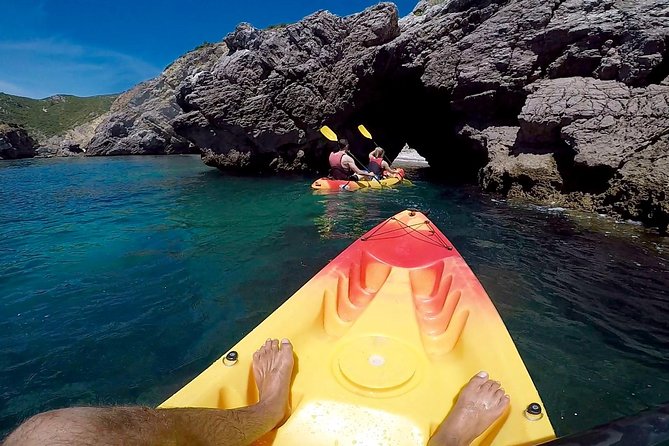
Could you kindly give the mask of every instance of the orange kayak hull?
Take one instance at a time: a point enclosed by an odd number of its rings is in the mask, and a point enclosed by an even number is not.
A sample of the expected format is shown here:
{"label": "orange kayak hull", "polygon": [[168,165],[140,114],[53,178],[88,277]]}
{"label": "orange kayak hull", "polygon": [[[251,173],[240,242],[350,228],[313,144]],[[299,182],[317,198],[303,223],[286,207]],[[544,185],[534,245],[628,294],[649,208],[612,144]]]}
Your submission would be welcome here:
{"label": "orange kayak hull", "polygon": [[525,409],[532,403],[543,404],[528,372],[505,326],[489,297],[458,251],[427,217],[419,212],[406,210],[386,220],[357,240],[328,264],[280,307],[232,348],[240,358],[233,364],[224,362],[225,355],[165,402],[160,407],[195,407],[232,408],[256,403],[258,397],[251,371],[252,354],[268,338],[289,338],[293,344],[297,363],[291,390],[292,414],[283,425],[256,443],[279,445],[322,445],[345,444],[424,445],[452,407],[463,385],[480,370],[488,371],[492,379],[500,381],[512,400],[508,412],[473,443],[489,445],[528,445],[550,440],[555,436],[545,408],[539,416],[526,417]]}

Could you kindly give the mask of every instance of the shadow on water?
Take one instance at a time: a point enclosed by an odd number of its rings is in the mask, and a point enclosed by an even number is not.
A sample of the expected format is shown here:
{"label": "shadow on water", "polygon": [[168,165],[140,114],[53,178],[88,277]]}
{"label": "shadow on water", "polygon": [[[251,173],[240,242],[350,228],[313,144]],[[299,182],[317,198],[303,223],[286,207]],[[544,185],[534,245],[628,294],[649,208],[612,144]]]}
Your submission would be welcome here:
{"label": "shadow on water", "polygon": [[221,355],[355,239],[383,219],[408,207],[431,211],[430,218],[458,248],[478,276],[500,312],[535,381],[558,433],[567,434],[669,400],[668,354],[669,244],[637,228],[599,222],[595,231],[586,220],[557,211],[504,202],[467,188],[431,184],[414,171],[415,187],[314,195],[307,179],[229,177],[203,166],[197,157],[143,157],[2,163],[0,173],[0,191],[5,191],[0,206],[0,331],[8,334],[0,339],[0,432],[6,432],[24,418],[39,411],[75,404],[158,404]]}

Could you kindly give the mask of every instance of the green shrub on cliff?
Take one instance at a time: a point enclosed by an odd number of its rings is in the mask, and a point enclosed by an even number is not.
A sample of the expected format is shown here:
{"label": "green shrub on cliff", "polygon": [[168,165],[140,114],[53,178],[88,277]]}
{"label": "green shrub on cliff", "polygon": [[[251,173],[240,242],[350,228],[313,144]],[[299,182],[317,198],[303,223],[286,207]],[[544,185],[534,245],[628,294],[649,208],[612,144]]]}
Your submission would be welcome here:
{"label": "green shrub on cliff", "polygon": [[0,93],[0,122],[19,124],[28,130],[31,136],[39,138],[63,134],[69,129],[86,122],[106,112],[110,109],[112,102],[116,99],[116,95],[108,95],[88,97],[80,97],[65,95],[59,95],[39,100]]}

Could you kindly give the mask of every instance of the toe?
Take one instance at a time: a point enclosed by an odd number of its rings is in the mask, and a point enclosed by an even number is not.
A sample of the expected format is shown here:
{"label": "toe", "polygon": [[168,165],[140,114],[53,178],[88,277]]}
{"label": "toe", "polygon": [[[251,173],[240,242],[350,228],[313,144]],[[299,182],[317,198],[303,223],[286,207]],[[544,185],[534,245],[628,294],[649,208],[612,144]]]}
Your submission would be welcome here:
{"label": "toe", "polygon": [[273,339],[271,342],[271,349],[273,352],[277,352],[279,349],[279,340],[277,339]]}
{"label": "toe", "polygon": [[494,395],[494,400],[495,404],[500,404],[505,395],[505,393],[504,389],[500,388],[498,389],[497,389]]}
{"label": "toe", "polygon": [[488,381],[488,373],[484,371],[480,371],[480,372],[472,377],[467,385],[467,387],[471,388],[476,389],[480,388],[481,386],[482,385]]}
{"label": "toe", "polygon": [[291,343],[288,339],[285,338],[281,340],[281,351],[283,351],[290,352],[292,355],[293,347]]}
{"label": "toe", "polygon": [[486,380],[486,381],[482,383],[480,387],[480,391],[485,394],[489,392],[491,387],[493,383],[494,382],[490,380]]}
{"label": "toe", "polygon": [[489,391],[494,393],[495,392],[499,389],[500,389],[501,385],[500,382],[496,381],[490,381],[489,387]]}

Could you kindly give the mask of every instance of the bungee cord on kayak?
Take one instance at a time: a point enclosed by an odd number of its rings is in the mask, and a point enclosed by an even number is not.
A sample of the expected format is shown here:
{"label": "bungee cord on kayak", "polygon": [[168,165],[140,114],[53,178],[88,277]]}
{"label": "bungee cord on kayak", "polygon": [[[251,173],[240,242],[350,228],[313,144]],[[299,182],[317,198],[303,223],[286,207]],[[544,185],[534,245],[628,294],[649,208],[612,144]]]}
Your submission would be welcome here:
{"label": "bungee cord on kayak", "polygon": [[499,408],[504,394],[511,396],[509,413],[486,441],[499,444],[540,442],[554,438],[549,416],[544,409],[540,418],[531,421],[522,414],[532,402],[545,407],[502,321],[484,290],[456,249],[425,215],[415,210],[407,210],[379,223],[342,252],[240,342],[230,348],[239,354],[239,361],[229,368],[219,360],[161,405],[163,409],[194,406],[216,408],[239,407],[257,402],[253,382],[249,380],[247,356],[268,337],[283,336],[291,340],[300,365],[291,387],[293,404],[290,418],[277,430],[273,440],[273,445],[315,444],[393,444],[426,444],[446,415],[455,409],[454,401],[465,383],[483,369],[505,386],[490,407]]}
{"label": "bungee cord on kayak", "polygon": [[[394,237],[386,236],[401,231],[407,234],[414,235],[421,238],[427,243],[442,247],[448,250],[452,250],[454,248],[445,241],[440,238],[438,233],[433,228],[430,221],[428,220],[416,223],[408,224],[400,220],[395,217],[391,217],[372,230],[372,232],[367,235],[360,238],[360,240],[365,241],[376,239],[389,239],[403,235],[401,234],[395,234]],[[399,226],[382,232],[380,231],[391,221],[397,222]],[[416,229],[422,226],[426,226],[430,232],[428,235]]]}

